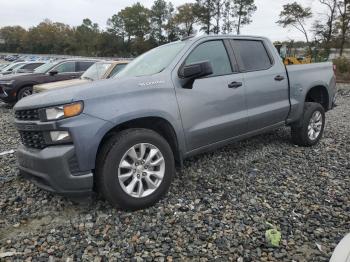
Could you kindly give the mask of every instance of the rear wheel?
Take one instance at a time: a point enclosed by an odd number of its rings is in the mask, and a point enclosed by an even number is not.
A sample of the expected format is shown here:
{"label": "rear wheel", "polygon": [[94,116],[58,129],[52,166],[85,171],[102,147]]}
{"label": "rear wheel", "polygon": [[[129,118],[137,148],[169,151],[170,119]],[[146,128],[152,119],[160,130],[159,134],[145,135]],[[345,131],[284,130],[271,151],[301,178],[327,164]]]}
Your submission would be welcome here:
{"label": "rear wheel", "polygon": [[325,112],[323,107],[319,103],[307,102],[306,101],[302,118],[298,124],[293,125],[291,129],[292,139],[295,144],[302,146],[312,146],[318,143],[322,137],[324,129],[325,123]]}
{"label": "rear wheel", "polygon": [[32,95],[32,87],[24,87],[21,89],[20,90],[17,95],[17,101],[18,101],[25,97]]}
{"label": "rear wheel", "polygon": [[169,189],[175,170],[174,158],[172,150],[166,140],[156,132],[146,129],[130,129],[121,132],[112,137],[103,145],[98,157],[96,173],[97,190],[108,200],[115,206],[132,210],[148,207],[158,201]]}

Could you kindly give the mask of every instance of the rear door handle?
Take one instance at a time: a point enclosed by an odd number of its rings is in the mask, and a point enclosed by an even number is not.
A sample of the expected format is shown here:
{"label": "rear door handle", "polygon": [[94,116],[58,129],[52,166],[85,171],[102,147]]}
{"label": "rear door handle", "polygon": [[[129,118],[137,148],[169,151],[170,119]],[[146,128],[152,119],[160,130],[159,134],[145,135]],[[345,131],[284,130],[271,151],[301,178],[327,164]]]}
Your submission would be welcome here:
{"label": "rear door handle", "polygon": [[276,81],[281,81],[285,79],[283,76],[279,75],[274,78]]}
{"label": "rear door handle", "polygon": [[228,83],[228,88],[237,88],[242,86],[243,85],[242,82],[233,82],[229,84]]}

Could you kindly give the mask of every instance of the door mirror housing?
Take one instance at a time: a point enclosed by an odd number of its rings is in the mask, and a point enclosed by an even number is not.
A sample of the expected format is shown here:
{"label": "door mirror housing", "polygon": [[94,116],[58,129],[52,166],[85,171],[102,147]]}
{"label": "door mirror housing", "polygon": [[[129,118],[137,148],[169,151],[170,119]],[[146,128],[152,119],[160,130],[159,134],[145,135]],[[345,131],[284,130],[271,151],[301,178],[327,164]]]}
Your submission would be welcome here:
{"label": "door mirror housing", "polygon": [[183,66],[179,73],[179,77],[185,79],[193,79],[193,80],[198,78],[210,75],[214,72],[213,71],[211,63],[208,61],[204,61],[202,62],[196,63]]}
{"label": "door mirror housing", "polygon": [[196,63],[183,66],[180,70],[178,74],[182,81],[182,84],[183,88],[187,89],[191,89],[193,88],[193,84],[196,79],[207,76],[213,74],[213,69],[211,63],[208,61],[204,61],[202,62]]}
{"label": "door mirror housing", "polygon": [[57,70],[53,70],[49,72],[50,76],[53,76],[58,74],[58,71]]}

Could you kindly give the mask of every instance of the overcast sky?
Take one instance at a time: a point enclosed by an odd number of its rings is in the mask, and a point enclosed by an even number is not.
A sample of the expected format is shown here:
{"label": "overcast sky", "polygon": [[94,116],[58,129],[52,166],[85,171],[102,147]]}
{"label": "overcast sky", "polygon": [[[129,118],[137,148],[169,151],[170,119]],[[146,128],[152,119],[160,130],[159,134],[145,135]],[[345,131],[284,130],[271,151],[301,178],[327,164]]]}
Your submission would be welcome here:
{"label": "overcast sky", "polygon": [[[61,22],[72,25],[79,25],[84,18],[90,18],[93,22],[97,22],[101,28],[105,28],[107,19],[120,10],[138,1],[136,0],[0,0],[0,27],[10,25],[19,25],[27,28],[35,25],[47,18],[53,21]],[[253,23],[247,26],[242,29],[242,34],[246,34],[266,36],[274,41],[279,40],[298,39],[303,40],[303,36],[297,30],[291,29],[283,29],[275,23],[277,20],[283,4],[294,1],[295,0],[256,0],[258,9],[253,18]],[[296,0],[301,4],[312,8],[314,15],[313,19],[317,18],[324,12],[324,8],[319,4],[318,0]],[[151,7],[153,0],[139,0],[144,6]],[[180,0],[172,0],[173,4],[177,6],[190,1]],[[313,23],[310,21],[309,27]]]}

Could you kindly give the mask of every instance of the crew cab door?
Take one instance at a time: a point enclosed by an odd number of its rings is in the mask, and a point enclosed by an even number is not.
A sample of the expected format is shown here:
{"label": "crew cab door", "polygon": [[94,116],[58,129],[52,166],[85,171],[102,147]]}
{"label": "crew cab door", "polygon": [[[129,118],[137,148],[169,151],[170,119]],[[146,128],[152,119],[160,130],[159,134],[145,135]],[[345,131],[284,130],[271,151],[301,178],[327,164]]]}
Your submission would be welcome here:
{"label": "crew cab door", "polygon": [[192,46],[183,59],[180,70],[182,66],[205,61],[209,61],[213,69],[213,74],[203,78],[197,79],[194,81],[191,89],[187,89],[180,85],[178,76],[176,70],[175,75],[176,94],[178,101],[188,151],[190,151],[232,138],[246,132],[247,124],[247,115],[245,99],[245,88],[242,74],[237,73],[235,64],[232,60],[233,54],[228,41],[218,40],[203,41]]}
{"label": "crew cab door", "polygon": [[236,39],[231,41],[237,59],[240,71],[244,72],[244,76],[246,92],[246,97],[249,120],[248,125],[248,132],[270,127],[284,122],[288,115],[290,107],[288,81],[286,70],[281,61],[273,52],[269,51],[268,47],[272,48],[268,43],[260,40]]}

